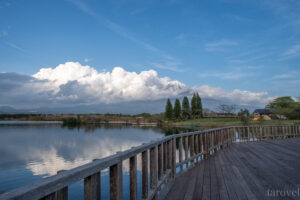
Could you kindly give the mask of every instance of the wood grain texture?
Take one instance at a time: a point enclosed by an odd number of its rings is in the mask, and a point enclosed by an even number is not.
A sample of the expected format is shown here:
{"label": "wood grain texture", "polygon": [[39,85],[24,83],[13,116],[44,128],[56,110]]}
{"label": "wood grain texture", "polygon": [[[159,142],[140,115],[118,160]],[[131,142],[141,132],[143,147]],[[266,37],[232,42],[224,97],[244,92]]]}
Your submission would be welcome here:
{"label": "wood grain texture", "polygon": [[236,200],[241,199],[263,199],[298,199],[299,197],[285,196],[279,197],[272,196],[271,191],[281,190],[284,191],[290,190],[297,191],[300,184],[300,176],[298,172],[300,168],[300,138],[278,139],[253,142],[248,143],[246,138],[246,143],[237,143],[226,149],[218,152],[215,156],[211,156],[206,160],[202,161],[183,175],[175,178],[174,183],[166,197],[167,200],[182,199],[221,199],[227,200],[232,199]]}

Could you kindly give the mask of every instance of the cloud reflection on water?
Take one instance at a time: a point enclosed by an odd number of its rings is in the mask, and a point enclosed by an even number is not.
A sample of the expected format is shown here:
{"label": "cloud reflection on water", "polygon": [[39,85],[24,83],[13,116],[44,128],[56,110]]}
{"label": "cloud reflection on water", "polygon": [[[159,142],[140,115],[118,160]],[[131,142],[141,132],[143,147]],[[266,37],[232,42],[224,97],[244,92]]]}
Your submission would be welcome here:
{"label": "cloud reflection on water", "polygon": [[[0,169],[5,170],[9,168],[16,168],[23,167],[31,171],[33,175],[40,175],[44,177],[56,174],[61,169],[67,170],[87,163],[96,158],[102,158],[113,154],[119,151],[123,151],[130,148],[163,136],[164,135],[149,129],[142,129],[129,127],[125,128],[98,128],[88,134],[82,129],[77,129],[71,130],[54,125],[45,127],[46,126],[1,126],[0,141],[0,150],[1,154]],[[128,172],[128,164],[124,163],[124,172]]]}

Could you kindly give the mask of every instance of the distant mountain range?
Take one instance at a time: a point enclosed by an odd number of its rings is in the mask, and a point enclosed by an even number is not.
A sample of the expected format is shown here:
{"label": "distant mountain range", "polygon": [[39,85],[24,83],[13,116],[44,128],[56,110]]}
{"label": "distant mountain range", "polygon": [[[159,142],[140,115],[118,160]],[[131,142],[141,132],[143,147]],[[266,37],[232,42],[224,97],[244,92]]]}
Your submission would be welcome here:
{"label": "distant mountain range", "polygon": [[[116,114],[120,113],[125,114],[137,114],[145,112],[153,114],[154,113],[159,113],[164,112],[165,107],[166,99],[160,99],[162,100],[148,101],[141,101],[127,102],[108,104],[79,105],[75,106],[68,106],[70,107],[65,106],[61,107],[62,106],[52,107],[42,107],[31,109],[16,109],[12,107],[6,106],[0,106],[0,113],[37,113],[48,114],[71,113],[77,114],[96,113],[111,113]],[[221,102],[217,100],[208,98],[202,99],[203,107],[217,112],[217,106],[221,104],[226,104],[226,102]],[[251,106],[247,106],[237,105],[238,110],[237,111],[241,108],[247,108],[251,112],[259,107]],[[172,101],[174,104],[174,99]]]}

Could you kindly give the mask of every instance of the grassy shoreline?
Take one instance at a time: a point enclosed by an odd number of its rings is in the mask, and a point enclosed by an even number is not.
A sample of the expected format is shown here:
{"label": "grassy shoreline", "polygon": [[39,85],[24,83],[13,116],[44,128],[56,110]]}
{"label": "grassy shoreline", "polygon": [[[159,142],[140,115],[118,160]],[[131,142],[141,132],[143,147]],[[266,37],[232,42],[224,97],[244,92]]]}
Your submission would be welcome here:
{"label": "grassy shoreline", "polygon": [[[169,126],[182,127],[209,127],[216,127],[233,126],[237,126],[246,125],[238,119],[236,118],[203,118],[201,119],[194,119],[182,121],[172,122],[168,122]],[[249,125],[285,125],[300,124],[300,120],[273,120],[257,121],[253,121],[253,120],[246,124]]]}

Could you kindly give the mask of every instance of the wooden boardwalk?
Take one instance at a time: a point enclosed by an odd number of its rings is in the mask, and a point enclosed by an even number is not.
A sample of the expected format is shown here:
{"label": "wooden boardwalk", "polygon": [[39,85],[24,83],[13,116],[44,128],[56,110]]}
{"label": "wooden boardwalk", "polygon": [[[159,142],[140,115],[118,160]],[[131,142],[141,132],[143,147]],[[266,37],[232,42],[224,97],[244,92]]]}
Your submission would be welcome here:
{"label": "wooden boardwalk", "polygon": [[208,160],[201,162],[182,175],[175,178],[174,183],[167,195],[167,200],[184,199],[219,199],[223,200],[232,199],[248,199],[252,200],[257,199],[300,199],[299,193],[300,187],[300,137],[280,140],[268,140],[249,143],[240,143],[232,145],[223,151],[219,151],[214,155],[209,157]]}

